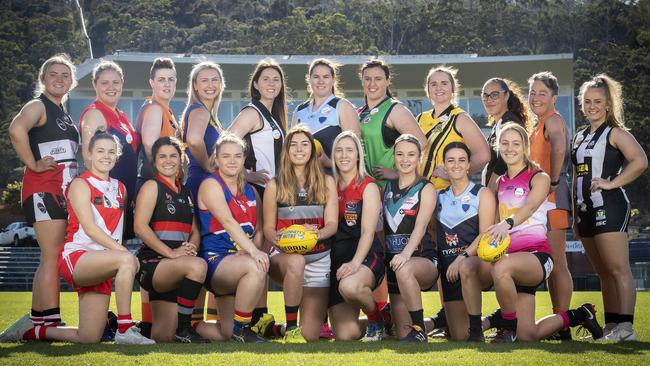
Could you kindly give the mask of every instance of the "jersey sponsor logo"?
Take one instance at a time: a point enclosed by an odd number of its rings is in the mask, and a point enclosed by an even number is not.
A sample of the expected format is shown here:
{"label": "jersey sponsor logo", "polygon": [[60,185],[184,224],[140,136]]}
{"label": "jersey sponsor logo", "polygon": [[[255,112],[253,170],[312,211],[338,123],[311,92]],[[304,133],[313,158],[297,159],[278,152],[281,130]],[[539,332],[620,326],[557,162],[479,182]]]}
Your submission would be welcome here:
{"label": "jersey sponsor logo", "polygon": [[346,211],[344,215],[344,220],[345,220],[347,225],[350,226],[354,226],[357,222],[358,217],[356,213],[357,212],[352,212]]}
{"label": "jersey sponsor logo", "polygon": [[588,174],[589,172],[589,165],[585,163],[581,163],[583,164],[578,164],[576,167],[576,174],[579,176],[584,176]]}
{"label": "jersey sponsor logo", "polygon": [[173,202],[173,198],[172,197],[169,193],[165,192],[165,203],[171,203]]}
{"label": "jersey sponsor logo", "polygon": [[114,202],[105,195],[104,194],[103,200],[104,198],[104,207],[113,209],[121,207],[120,203],[116,201]]}
{"label": "jersey sponsor logo", "polygon": [[[321,114],[322,113],[325,116],[327,116],[332,110],[332,108],[328,106],[325,106],[322,110]],[[326,119],[326,117],[325,118],[321,117],[322,119],[323,120],[319,119],[319,120],[322,124]]]}
{"label": "jersey sponsor logo", "polygon": [[63,131],[66,131],[68,126],[69,125],[65,122],[64,118],[58,117],[56,119],[56,123],[59,128]]}
{"label": "jersey sponsor logo", "polygon": [[418,210],[408,209],[401,209],[400,208],[399,213],[405,216],[416,216],[418,212],[416,211]]}
{"label": "jersey sponsor logo", "polygon": [[606,214],[604,209],[598,209],[596,212],[596,226],[605,226],[607,221],[606,220]]}
{"label": "jersey sponsor logo", "polygon": [[41,158],[47,156],[52,156],[56,162],[67,160],[75,160],[76,148],[76,144],[72,141],[63,139],[60,140],[45,142],[38,144],[39,151]]}
{"label": "jersey sponsor logo", "polygon": [[176,210],[176,209],[174,205],[170,203],[171,204],[167,204],[166,209],[167,207],[168,212],[173,215],[175,214]]}
{"label": "jersey sponsor logo", "polygon": [[103,201],[102,197],[97,196],[93,198],[93,205],[103,205]]}
{"label": "jersey sponsor logo", "polygon": [[584,139],[584,136],[582,135],[578,135],[574,143],[574,147],[576,150],[583,141]]}
{"label": "jersey sponsor logo", "polygon": [[586,149],[593,149],[593,146],[594,148],[596,141],[594,140],[592,140],[587,144]]}
{"label": "jersey sponsor logo", "polygon": [[544,264],[545,274],[545,279],[548,279],[554,267],[553,261],[550,257]]}
{"label": "jersey sponsor logo", "polygon": [[409,234],[397,234],[395,235],[387,235],[386,239],[387,253],[401,253],[408,243],[410,236]]}
{"label": "jersey sponsor logo", "polygon": [[43,202],[38,202],[37,205],[38,210],[42,213],[45,214],[47,213],[47,210]]}
{"label": "jersey sponsor logo", "polygon": [[519,187],[515,189],[514,193],[515,197],[521,197],[525,194],[525,190],[523,188]]}

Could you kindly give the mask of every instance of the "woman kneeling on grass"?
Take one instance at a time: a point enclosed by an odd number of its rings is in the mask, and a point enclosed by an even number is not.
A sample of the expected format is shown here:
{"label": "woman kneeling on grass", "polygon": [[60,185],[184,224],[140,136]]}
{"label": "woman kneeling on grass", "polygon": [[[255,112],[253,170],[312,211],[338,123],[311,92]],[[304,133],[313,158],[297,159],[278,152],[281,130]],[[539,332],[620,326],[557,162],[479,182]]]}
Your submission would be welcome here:
{"label": "woman kneeling on grass", "polygon": [[[546,234],[546,199],[550,186],[550,177],[529,159],[529,140],[526,130],[518,124],[508,123],[502,127],[497,139],[499,151],[507,166],[507,172],[496,179],[499,222],[485,231],[496,242],[500,242],[506,235],[510,234],[510,244],[505,256],[493,264],[483,261],[476,257],[476,243],[467,249],[468,258],[462,261],[460,271],[463,297],[470,318],[481,314],[481,289],[494,285],[500,307],[499,318],[490,322],[499,329],[493,341],[501,343],[519,340],[529,341],[545,339],[561,329],[581,325],[591,332],[594,338],[602,338],[602,331],[595,317],[595,305],[584,304],[576,309],[549,316],[535,322],[535,289],[548,278],[553,266]],[[482,334],[470,334],[471,340],[482,341]]]}
{"label": "woman kneeling on grass", "polygon": [[265,281],[269,266],[269,256],[258,248],[262,246],[261,217],[257,209],[258,196],[254,188],[244,179],[245,144],[242,139],[231,133],[224,132],[216,142],[214,154],[218,169],[201,183],[198,194],[199,215],[202,244],[201,255],[208,265],[205,287],[215,295],[220,319],[217,325],[201,322],[197,331],[207,338],[214,340],[230,340],[246,343],[260,343],[264,340],[251,330],[252,312],[266,285]]}
{"label": "woman kneeling on grass", "polygon": [[180,142],[172,137],[162,137],[154,143],[151,150],[155,177],[143,184],[138,194],[134,230],[143,243],[137,255],[140,263],[140,270],[137,276],[140,285],[148,291],[154,318],[151,331],[152,338],[160,342],[175,340],[184,343],[204,343],[209,342],[197,334],[190,324],[192,311],[197,297],[202,287],[207,267],[204,261],[196,256],[199,245],[198,227],[195,219],[191,193],[180,183],[181,165],[183,155]]}
{"label": "woman kneeling on grass", "polygon": [[134,278],[138,268],[138,260],[121,244],[123,228],[124,204],[126,200],[125,186],[117,180],[109,177],[109,172],[114,166],[120,153],[120,146],[114,136],[99,131],[91,139],[88,145],[90,168],[71,183],[68,195],[68,221],[66,242],[63,246],[58,259],[59,274],[79,293],[79,329],[65,329],[52,326],[33,326],[28,316],[22,318],[3,334],[13,334],[10,340],[52,340],[79,343],[96,343],[100,341],[105,328],[112,286],[112,278],[115,277],[116,300],[118,312],[118,330],[115,336],[115,342],[122,344],[154,344],[154,341],[141,335],[131,319],[130,306]]}
{"label": "woman kneeling on grass", "polygon": [[379,187],[372,178],[366,175],[362,145],[358,137],[350,130],[338,135],[333,144],[332,153],[335,162],[333,169],[337,182],[339,202],[339,219],[338,230],[332,243],[329,302],[329,313],[336,340],[355,340],[361,337],[362,327],[358,318],[360,308],[368,315],[369,323],[365,341],[380,340],[383,335],[383,321],[380,309],[373,297],[372,292],[381,282],[385,275],[384,258],[384,250],[376,236],[375,232],[381,209],[381,199]]}

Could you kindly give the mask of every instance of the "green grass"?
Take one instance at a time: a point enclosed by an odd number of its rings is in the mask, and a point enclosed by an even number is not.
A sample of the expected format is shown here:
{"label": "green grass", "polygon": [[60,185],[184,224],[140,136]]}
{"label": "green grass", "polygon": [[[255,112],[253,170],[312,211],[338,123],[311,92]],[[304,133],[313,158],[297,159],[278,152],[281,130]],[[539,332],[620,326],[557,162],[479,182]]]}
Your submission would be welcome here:
{"label": "green grass", "polygon": [[[0,344],[0,365],[29,365],[109,364],[115,366],[138,364],[151,365],[230,365],[235,366],[251,364],[262,366],[295,364],[336,366],[349,365],[494,365],[581,365],[650,365],[650,293],[638,293],[635,323],[638,341],[619,344],[600,344],[589,342],[532,342],[503,345],[482,344],[478,345],[440,340],[431,341],[427,344],[401,344],[395,341],[385,341],[378,344],[362,344],[358,342],[322,342],[311,344],[284,344],[278,341],[259,345],[246,345],[226,343],[216,343],[204,345],[158,344],[154,346],[123,346],[106,343],[97,345],[75,345],[63,343],[46,343]],[[0,329],[4,329],[29,309],[31,294],[0,292]],[[76,325],[77,299],[75,293],[65,293],[60,297],[64,320],[70,325]],[[586,302],[596,302],[598,310],[603,308],[600,294],[592,292],[578,292],[573,295],[573,306]],[[539,317],[550,313],[551,309],[548,293],[540,292],[537,296],[537,313]],[[269,297],[270,311],[281,319],[283,315],[281,293],[271,293]],[[437,293],[428,293],[424,295],[426,314],[430,315],[438,310],[439,302]],[[486,293],[484,297],[484,312],[497,308],[494,293]],[[133,307],[134,319],[140,316],[139,305]],[[139,304],[139,295],[134,293],[133,304]]]}

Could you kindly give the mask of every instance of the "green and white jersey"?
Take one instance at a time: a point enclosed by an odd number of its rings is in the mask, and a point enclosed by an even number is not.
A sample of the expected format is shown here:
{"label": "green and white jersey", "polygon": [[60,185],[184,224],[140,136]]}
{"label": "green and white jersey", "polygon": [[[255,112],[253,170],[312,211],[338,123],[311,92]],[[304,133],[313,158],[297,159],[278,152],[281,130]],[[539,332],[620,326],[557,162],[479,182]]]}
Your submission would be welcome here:
{"label": "green and white jersey", "polygon": [[371,109],[366,105],[358,110],[360,119],[360,129],[364,148],[366,169],[368,173],[374,177],[382,188],[386,186],[386,181],[378,179],[374,176],[373,172],[375,167],[382,166],[390,169],[394,169],[394,146],[396,139],[401,135],[398,131],[385,125],[391,111],[399,102],[391,97],[387,97],[374,108]]}

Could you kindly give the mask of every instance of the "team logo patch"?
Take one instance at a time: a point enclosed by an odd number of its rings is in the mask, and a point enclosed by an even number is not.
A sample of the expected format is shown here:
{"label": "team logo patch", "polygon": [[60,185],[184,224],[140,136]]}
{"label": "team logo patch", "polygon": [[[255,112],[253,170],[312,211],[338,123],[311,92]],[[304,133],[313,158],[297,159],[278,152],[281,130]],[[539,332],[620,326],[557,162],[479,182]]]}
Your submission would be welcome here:
{"label": "team logo patch", "polygon": [[38,209],[41,213],[46,214],[47,212],[45,205],[41,202],[38,202],[36,206],[37,206]]}
{"label": "team logo patch", "polygon": [[318,118],[319,123],[321,123],[321,124],[325,122],[328,119],[326,118],[328,117],[322,116]]}
{"label": "team logo patch", "polygon": [[170,203],[173,202],[173,198],[172,197],[169,193],[165,193],[165,201],[166,203]]}
{"label": "team logo patch", "polygon": [[515,197],[521,197],[525,194],[525,190],[523,188],[519,187],[520,188],[516,188],[514,192]]}
{"label": "team logo patch", "polygon": [[67,123],[60,117],[59,116],[56,120],[56,123],[59,128],[63,131],[66,131],[67,129]]}
{"label": "team logo patch", "polygon": [[347,201],[345,204],[345,209],[348,210],[356,210],[357,206],[357,202],[350,200],[352,201]]}
{"label": "team logo patch", "polygon": [[583,141],[584,139],[584,136],[582,135],[578,135],[574,143],[574,148],[576,148],[576,150]]}
{"label": "team logo patch", "polygon": [[378,108],[374,108],[370,111],[370,115],[374,115],[379,112],[379,109]]}
{"label": "team logo patch", "polygon": [[366,116],[362,119],[361,123],[366,124],[370,123],[371,117],[372,116],[368,115]]}
{"label": "team logo patch", "polygon": [[591,140],[587,145],[586,149],[593,149],[593,146],[594,148],[596,142],[595,140]]}
{"label": "team logo patch", "polygon": [[344,215],[344,219],[347,225],[349,226],[353,226],[357,223],[357,219],[358,217],[356,213],[357,212],[350,212],[346,211]]}
{"label": "team logo patch", "polygon": [[461,199],[461,207],[463,210],[463,211],[467,212],[470,208],[471,207],[469,203],[471,201],[471,197],[467,196],[463,196]]}
{"label": "team logo patch", "polygon": [[606,225],[606,214],[604,209],[600,209],[596,211],[596,226],[602,226]]}
{"label": "team logo patch", "polygon": [[272,135],[275,140],[276,138],[276,140],[281,138],[281,134],[279,130],[275,129],[273,129]]}
{"label": "team logo patch", "polygon": [[458,234],[454,233],[454,234],[445,233],[445,239],[448,246],[454,246],[458,245],[459,241]]}
{"label": "team logo patch", "polygon": [[169,213],[173,215],[174,213],[175,215],[176,209],[174,205],[170,203],[171,204],[167,204],[167,209]]}

